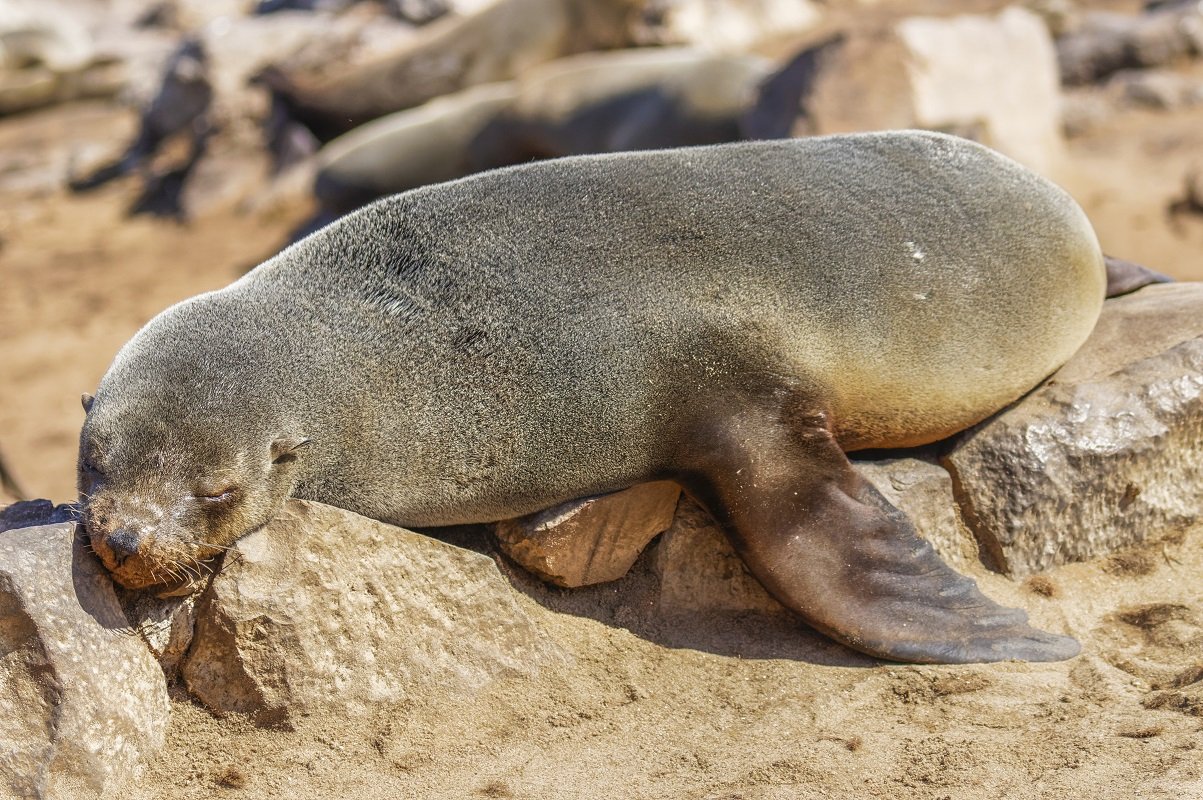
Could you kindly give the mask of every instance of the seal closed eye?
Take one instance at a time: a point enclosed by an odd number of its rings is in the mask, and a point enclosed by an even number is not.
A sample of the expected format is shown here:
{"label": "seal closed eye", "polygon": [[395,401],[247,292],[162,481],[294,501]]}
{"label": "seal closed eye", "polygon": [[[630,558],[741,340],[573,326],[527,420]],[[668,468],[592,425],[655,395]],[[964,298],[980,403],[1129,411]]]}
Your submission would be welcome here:
{"label": "seal closed eye", "polygon": [[[1099,245],[1083,213],[1063,191],[985,147],[936,133],[894,132],[562,159],[492,172],[387,198],[317,232],[222,290],[187,300],[156,317],[123,348],[99,387],[81,434],[81,463],[104,463],[104,473],[80,469],[86,523],[96,550],[123,584],[145,586],[193,565],[271,518],[288,496],[321,501],[399,525],[420,527],[500,520],[653,479],[674,478],[709,509],[764,587],[811,625],[853,648],[884,658],[942,663],[1071,657],[1077,643],[1030,628],[1022,612],[1000,608],[942,562],[905,519],[851,468],[844,451],[929,443],[972,425],[1019,397],[1063,363],[1087,337],[1102,306],[1106,277]],[[227,502],[197,502],[193,496],[203,486],[238,486]],[[106,543],[112,536],[126,553],[119,562]]]}

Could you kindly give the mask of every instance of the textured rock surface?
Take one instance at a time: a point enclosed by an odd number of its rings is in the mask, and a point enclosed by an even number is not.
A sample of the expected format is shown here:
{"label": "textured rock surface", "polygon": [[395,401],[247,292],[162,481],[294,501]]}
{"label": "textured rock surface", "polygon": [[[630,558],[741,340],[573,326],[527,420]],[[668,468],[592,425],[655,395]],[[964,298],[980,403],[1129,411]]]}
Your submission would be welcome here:
{"label": "textured rock surface", "polygon": [[672,524],[681,488],[674,482],[659,481],[638,485],[619,492],[575,501],[522,518],[498,523],[495,528],[499,545],[508,556],[539,577],[561,586],[577,587],[615,580],[625,575],[648,543]]}
{"label": "textured rock surface", "polygon": [[1053,44],[1042,21],[1032,13],[1013,6],[994,16],[969,15],[945,18],[909,18],[887,29],[868,30],[851,36],[824,64],[811,93],[802,103],[810,132],[821,134],[866,130],[913,127],[943,130],[972,138],[997,149],[1044,175],[1054,170],[1063,153],[1059,105],[1059,78]]}
{"label": "textured rock surface", "polygon": [[1013,575],[1023,575],[1063,563],[1086,559],[1194,525],[1203,514],[1203,317],[1203,284],[1171,284],[1150,287],[1107,302],[1096,330],[1081,351],[1046,384],[1009,409],[968,434],[947,458],[967,521],[1004,570]]}
{"label": "textured rock surface", "polygon": [[132,784],[143,771],[143,760],[162,746],[170,710],[163,674],[142,641],[131,631],[114,594],[111,581],[98,562],[74,536],[74,524],[51,525],[0,532],[0,695],[6,699],[0,718],[0,795],[77,798],[118,792]]}
{"label": "textured rock surface", "polygon": [[537,673],[541,666],[565,658],[559,647],[542,635],[516,601],[515,591],[490,558],[410,532],[320,504],[293,501],[265,528],[238,541],[198,607],[196,632],[181,671],[190,690],[214,711],[249,713],[259,724],[287,726],[313,708],[354,715],[381,701],[397,701],[431,683],[471,691],[502,675]]}
{"label": "textured rock surface", "polygon": [[673,524],[660,540],[654,555],[654,567],[660,578],[658,610],[665,615],[704,613],[749,612],[772,614],[786,614],[786,609],[773,599],[751,574],[709,514],[689,498],[682,498]]}
{"label": "textured rock surface", "polygon": [[183,589],[178,596],[158,597],[150,593],[126,590],[120,587],[115,587],[124,613],[132,628],[136,630],[153,656],[159,663],[164,673],[174,680],[178,673],[180,663],[191,642],[195,626],[197,605],[203,584],[199,588]]}
{"label": "textured rock surface", "polygon": [[[723,534],[707,513],[690,499],[683,497],[672,525],[657,545],[654,564],[660,579],[658,606],[662,613],[734,612],[787,613],[764,589],[748,571]],[[925,537],[953,567],[962,567],[976,563],[977,549],[970,533],[961,521],[953,500],[951,477],[940,467],[914,458],[873,461],[855,461],[855,468],[890,501],[907,515],[919,533]]]}
{"label": "textured rock surface", "polygon": [[1129,104],[1166,111],[1191,107],[1203,104],[1203,83],[1196,78],[1167,70],[1132,70],[1119,73],[1111,79],[1123,101]]}

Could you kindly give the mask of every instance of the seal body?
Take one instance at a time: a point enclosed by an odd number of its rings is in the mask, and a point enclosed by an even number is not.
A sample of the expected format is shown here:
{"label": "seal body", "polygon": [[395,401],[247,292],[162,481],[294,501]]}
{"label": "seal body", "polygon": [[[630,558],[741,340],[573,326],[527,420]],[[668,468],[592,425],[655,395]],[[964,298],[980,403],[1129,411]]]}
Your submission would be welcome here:
{"label": "seal body", "polygon": [[675,478],[710,509],[765,587],[814,626],[865,652],[911,660],[950,661],[1067,657],[1077,650],[1072,641],[1034,631],[940,562],[904,519],[852,471],[842,451],[932,442],[975,423],[1020,396],[1063,363],[1087,337],[1101,308],[1106,278],[1098,243],[1082,212],[1063,191],[984,147],[940,134],[901,132],[572,158],[496,171],[384,199],[299,242],[226,289],[187,300],[156,317],[122,349],[95,395],[81,437],[81,490],[93,544],[120,580],[145,585],[183,560],[201,558],[269,519],[288,495],[325,502],[399,525],[420,527],[499,520],[652,479]]}

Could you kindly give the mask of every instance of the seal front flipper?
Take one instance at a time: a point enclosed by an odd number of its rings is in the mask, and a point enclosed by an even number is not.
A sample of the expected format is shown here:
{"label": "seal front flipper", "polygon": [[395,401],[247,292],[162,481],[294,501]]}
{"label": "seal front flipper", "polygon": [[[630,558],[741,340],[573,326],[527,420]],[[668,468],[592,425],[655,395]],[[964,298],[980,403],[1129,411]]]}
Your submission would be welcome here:
{"label": "seal front flipper", "polygon": [[772,411],[746,409],[708,433],[707,446],[683,480],[723,526],[748,567],[770,593],[820,631],[857,650],[885,659],[929,663],[970,663],[1008,660],[1051,661],[1074,657],[1080,649],[1075,640],[1030,628],[1025,612],[999,606],[980,592],[974,581],[950,569],[898,511],[857,474],[837,444],[821,412],[806,414],[811,424],[798,426]]}

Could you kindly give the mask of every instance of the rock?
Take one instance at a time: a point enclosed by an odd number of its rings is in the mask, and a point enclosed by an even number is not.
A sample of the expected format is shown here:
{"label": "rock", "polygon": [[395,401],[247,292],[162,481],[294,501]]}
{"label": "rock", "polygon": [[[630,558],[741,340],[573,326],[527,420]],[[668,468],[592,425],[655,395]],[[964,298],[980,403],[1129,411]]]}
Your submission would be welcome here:
{"label": "rock", "polygon": [[1191,487],[1203,486],[1203,284],[1160,284],[1108,301],[1095,331],[1080,351],[1050,380],[1010,408],[966,434],[946,458],[967,523],[1006,573],[1019,577],[1060,564],[1096,557],[1194,525],[1203,513],[1203,494]]}
{"label": "rock", "polygon": [[95,54],[94,46],[86,29],[64,8],[54,0],[39,0],[32,2],[21,0],[0,0],[0,70],[20,69],[32,65],[41,65],[57,73],[79,70],[91,62]]}
{"label": "rock", "polygon": [[45,499],[22,501],[0,508],[0,532],[29,527],[50,525],[74,521],[78,514],[78,506],[74,504],[57,504]]}
{"label": "rock", "polygon": [[724,613],[754,613],[774,615],[789,613],[761,585],[751,574],[710,515],[689,497],[681,499],[673,524],[657,543],[653,564],[660,581],[657,609],[664,616]]}
{"label": "rock", "polygon": [[1089,13],[1076,29],[1059,38],[1056,43],[1057,60],[1062,83],[1068,86],[1085,85],[1126,67],[1135,66],[1126,48],[1127,32],[1134,23],[1132,18],[1109,12]]}
{"label": "rock", "polygon": [[1107,12],[1095,12],[1086,15],[1078,29],[1060,38],[1056,43],[1057,55],[1062,81],[1067,85],[1079,85],[1097,81],[1123,69],[1144,68],[1165,66],[1184,58],[1203,54],[1203,9],[1196,3],[1184,3],[1141,15],[1133,16]]}
{"label": "rock", "polygon": [[818,5],[810,0],[653,0],[645,6],[633,32],[633,43],[641,45],[691,45],[718,52],[744,53],[765,40],[799,34],[814,28],[822,18]]}
{"label": "rock", "polygon": [[196,607],[202,590],[207,584],[203,583],[198,586],[184,585],[179,596],[173,595],[160,597],[146,592],[132,591],[115,585],[115,590],[124,614],[131,626],[142,639],[168,679],[174,680],[178,675],[181,661],[192,641],[196,620]]}
{"label": "rock", "polygon": [[1038,16],[1013,6],[994,16],[967,15],[945,18],[912,17],[887,28],[873,28],[850,35],[836,51],[827,57],[802,106],[808,133],[821,134],[895,128],[922,128],[946,131],[976,139],[1044,174],[1052,172],[1063,155],[1064,144],[1060,134],[1059,85],[1054,49],[1048,33]]}
{"label": "rock", "polygon": [[105,56],[99,52],[84,21],[75,14],[76,4],[60,0],[40,0],[33,2],[18,0],[0,0],[0,115],[12,114],[73,100],[114,96],[124,87],[127,69],[116,59]]}
{"label": "rock", "polygon": [[[657,606],[662,614],[733,613],[786,614],[786,609],[773,599],[751,574],[709,514],[689,498],[682,498],[673,524],[657,543],[653,566],[661,581]],[[977,547],[958,513],[953,497],[951,477],[942,467],[912,458],[853,462],[856,470],[909,518],[915,527],[955,569],[977,564]]]}
{"label": "rock", "polygon": [[962,570],[980,564],[977,544],[961,517],[954,498],[952,479],[945,469],[936,464],[914,458],[893,458],[882,460],[854,460],[853,464],[862,477],[871,482],[883,496],[906,515],[920,535],[927,540],[950,566]]}
{"label": "rock", "polygon": [[1164,70],[1128,70],[1117,73],[1111,80],[1124,101],[1130,104],[1158,110],[1171,111],[1203,104],[1203,83],[1184,75]]}
{"label": "rock", "polygon": [[0,693],[7,701],[0,722],[0,794],[7,796],[69,798],[127,793],[142,774],[144,761],[162,746],[170,712],[163,673],[123,616],[107,574],[67,523],[8,531],[0,535]]}
{"label": "rock", "polygon": [[236,542],[198,606],[196,631],[181,672],[189,689],[213,711],[246,713],[259,725],[289,727],[316,708],[347,716],[367,712],[382,702],[397,701],[432,684],[471,692],[501,676],[533,676],[544,665],[560,662],[567,656],[534,625],[515,599],[515,591],[490,558],[418,534],[316,503],[291,501],[270,525]]}
{"label": "rock", "polygon": [[1081,24],[1082,12],[1076,0],[1030,0],[1024,3],[1024,7],[1038,15],[1054,37],[1061,37],[1076,30]]}
{"label": "rock", "polygon": [[1062,130],[1066,138],[1073,138],[1089,134],[1104,127],[1117,113],[1117,103],[1108,93],[1096,87],[1084,87],[1067,91],[1063,96],[1061,107]]}
{"label": "rock", "polygon": [[1153,67],[1167,65],[1184,58],[1203,54],[1203,8],[1194,3],[1147,14],[1140,18],[1140,23],[1133,28],[1128,46],[1136,64],[1142,67]]}
{"label": "rock", "polygon": [[679,485],[669,480],[640,484],[619,492],[574,501],[523,518],[497,523],[495,530],[501,549],[516,562],[541,578],[561,586],[576,587],[616,580],[624,576],[650,541],[672,524],[680,493]]}

